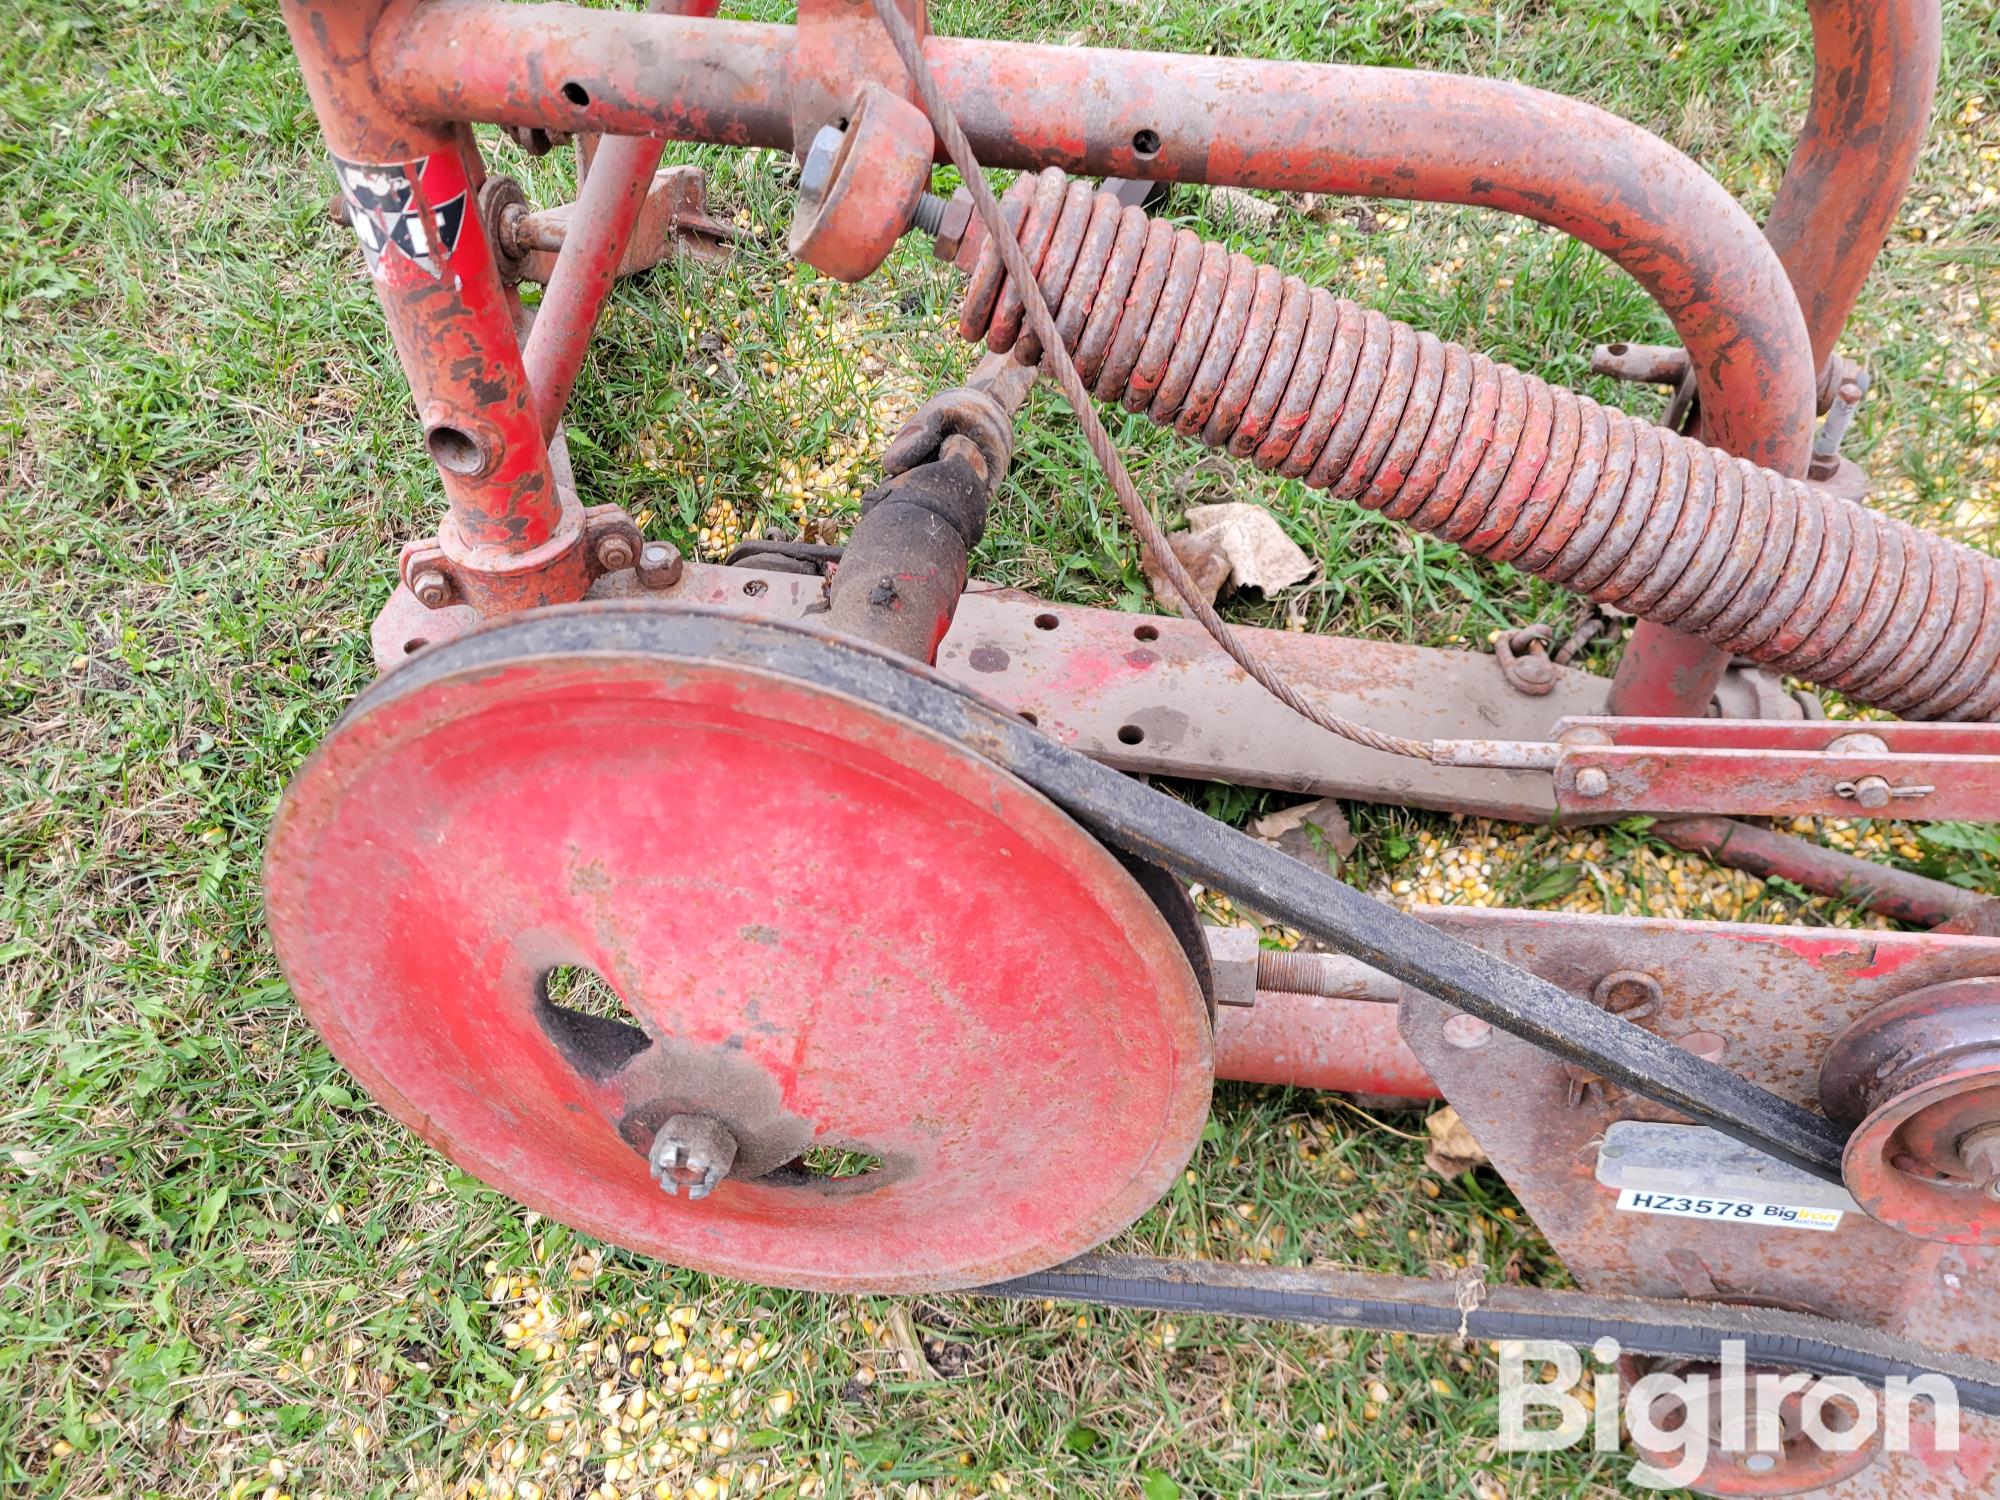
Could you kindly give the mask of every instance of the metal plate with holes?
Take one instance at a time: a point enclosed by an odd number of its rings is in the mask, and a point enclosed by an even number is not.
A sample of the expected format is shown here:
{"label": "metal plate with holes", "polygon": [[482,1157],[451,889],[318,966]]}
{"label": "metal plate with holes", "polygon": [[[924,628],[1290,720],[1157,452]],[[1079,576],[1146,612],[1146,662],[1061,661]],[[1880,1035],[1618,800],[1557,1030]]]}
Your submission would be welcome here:
{"label": "metal plate with holes", "polygon": [[[1056,739],[1098,760],[1140,774],[1209,779],[1541,823],[1556,810],[1550,773],[1444,766],[1368,750],[1304,722],[1248,679],[1193,621],[1046,603],[1013,591],[985,590],[976,582],[963,597],[935,663],[942,673],[1031,719]],[[1509,688],[1491,655],[1241,627],[1238,631],[1304,694],[1332,711],[1394,734],[1417,737],[1548,740],[1558,719],[1604,713],[1609,679],[1558,667],[1550,694],[1531,698]],[[781,619],[806,619],[822,605],[821,578],[689,562],[676,587],[642,593],[628,573],[606,574],[593,588],[592,599],[635,597]],[[472,628],[472,611],[454,606],[427,612],[400,588],[374,626],[377,666],[389,672],[418,651]]]}
{"label": "metal plate with holes", "polygon": [[[1942,1247],[1910,1238],[1855,1212],[1844,1217],[1836,1233],[1818,1235],[1624,1212],[1598,1178],[1600,1147],[1620,1119],[1686,1124],[1668,1112],[1600,1083],[1572,1104],[1574,1079],[1559,1061],[1496,1030],[1478,1046],[1455,1045],[1448,1030],[1456,1013],[1426,995],[1402,1006],[1403,1035],[1579,1282],[1593,1290],[1655,1296],[1720,1297],[1812,1306],[1831,1315],[1891,1327],[1928,1285]],[[1447,930],[1580,995],[1590,995],[1605,977],[1640,962],[1659,987],[1658,1004],[1639,1023],[1788,1098],[1813,1103],[1825,1046],[1849,1020],[1885,1000],[1946,978],[2000,970],[2000,941],[1979,938],[1500,911],[1440,910],[1425,915]]]}

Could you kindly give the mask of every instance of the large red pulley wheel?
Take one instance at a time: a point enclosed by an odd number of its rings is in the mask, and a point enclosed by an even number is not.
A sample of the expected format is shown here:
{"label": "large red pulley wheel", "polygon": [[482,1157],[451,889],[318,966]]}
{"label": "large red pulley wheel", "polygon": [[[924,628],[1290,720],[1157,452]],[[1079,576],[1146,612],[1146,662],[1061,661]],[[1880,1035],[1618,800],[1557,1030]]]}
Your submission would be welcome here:
{"label": "large red pulley wheel", "polygon": [[[1205,1117],[1213,1069],[1202,994],[1166,921],[1117,861],[1048,800],[964,748],[881,709],[825,687],[675,646],[671,614],[583,605],[533,613],[434,648],[362,694],[286,793],[266,859],[268,914],[280,960],[302,1005],[338,1057],[392,1114],[480,1178],[542,1213],[633,1250],[731,1277],[808,1289],[906,1291],[969,1287],[1053,1265],[1117,1233],[1156,1200],[1188,1161]],[[564,1005],[546,978],[574,967],[595,971],[614,989],[625,1014]],[[867,1169],[822,1176],[813,1147],[851,1153]]]}

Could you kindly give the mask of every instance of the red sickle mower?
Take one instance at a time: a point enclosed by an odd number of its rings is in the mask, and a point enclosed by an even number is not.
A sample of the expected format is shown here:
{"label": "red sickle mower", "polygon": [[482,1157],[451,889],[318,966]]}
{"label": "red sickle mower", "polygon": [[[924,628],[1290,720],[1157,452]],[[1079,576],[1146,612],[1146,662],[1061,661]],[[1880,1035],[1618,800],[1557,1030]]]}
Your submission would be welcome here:
{"label": "red sickle mower", "polygon": [[[921,6],[802,0],[795,26],[719,21],[697,2],[632,14],[492,0],[286,0],[292,37],[450,506],[434,537],[410,543],[373,636],[380,675],[287,793],[266,865],[270,922],[287,976],[332,1049],[390,1111],[470,1171],[542,1212],[639,1251],[729,1276],[810,1289],[997,1292],[1489,1338],[1618,1339],[1632,1368],[1706,1370],[1736,1341],[1753,1369],[1854,1377],[1948,1376],[1964,1412],[1959,1444],[1921,1411],[1907,1443],[1825,1441],[1793,1404],[1773,1441],[1714,1453],[1696,1484],[1711,1494],[1963,1495],[2000,1468],[2000,922],[1968,893],[1793,840],[1733,816],[1871,812],[1985,821],[2000,812],[2000,562],[1873,512],[1836,443],[1866,380],[1833,347],[1905,190],[1935,85],[1939,17],[1921,0],[1817,2],[1813,107],[1767,226],[1664,142],[1586,105],[1496,81],[1391,70],[1083,50],[930,36]],[[596,314],[616,276],[723,240],[690,169],[657,170],[665,139],[794,151],[803,164],[792,252],[835,278],[861,280],[910,232],[966,274],[960,330],[990,352],[902,431],[844,549],[762,546],[724,567],[690,563],[569,483],[559,426]],[[1223,626],[964,593],[968,558],[1013,451],[1012,415],[1037,373],[1062,383],[1135,525],[1147,525],[1087,399],[1121,403],[1206,444],[1617,606],[1640,620],[1614,679],[1569,670],[1524,643],[1501,658]],[[1449,1099],[1584,1289],[1559,1291],[1091,1255],[1163,1193],[1193,1151],[1215,1077]],[[1678,384],[1670,425],[1646,424],[1205,242],[1070,174],[1478,203],[1557,225],[1627,268],[1673,320],[1678,349],[1603,348],[1600,368]],[[1883,934],[1461,908],[1405,916],[1121,773],[1202,777],[1531,821],[1652,813],[1681,846],[1870,904],[1924,930]],[[480,162],[472,122],[592,148],[578,203],[539,214]],[[1185,881],[1236,895],[1331,951],[1262,957],[1202,931]],[[1799,676],[1901,717],[1834,724],[1803,716],[1776,674]],[[546,981],[565,965],[602,974],[637,1025],[562,1005]],[[1022,169],[1006,199],[930,196],[934,163]],[[862,1153],[868,1169],[830,1177],[804,1165],[814,1146]],[[513,286],[547,282],[531,325]]]}

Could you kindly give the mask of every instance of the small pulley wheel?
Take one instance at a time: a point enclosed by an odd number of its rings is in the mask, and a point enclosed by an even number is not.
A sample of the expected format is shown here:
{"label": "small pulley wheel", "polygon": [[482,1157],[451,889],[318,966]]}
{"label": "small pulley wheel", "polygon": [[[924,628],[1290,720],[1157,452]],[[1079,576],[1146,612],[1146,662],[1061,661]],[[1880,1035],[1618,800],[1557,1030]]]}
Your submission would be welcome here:
{"label": "small pulley wheel", "polygon": [[[1732,1389],[1723,1366],[1717,1361],[1623,1356],[1619,1360],[1620,1374],[1633,1409],[1643,1408],[1651,1429],[1671,1438],[1665,1446],[1654,1446],[1632,1434],[1633,1449],[1646,1464],[1662,1472],[1676,1471],[1690,1442],[1698,1441],[1707,1458],[1684,1486],[1696,1494],[1720,1497],[1771,1497],[1816,1493],[1868,1469],[1880,1456],[1884,1444],[1879,1432],[1853,1438],[1862,1419],[1858,1406],[1844,1394],[1815,1402],[1811,1420],[1834,1445],[1822,1446],[1810,1429],[1804,1391],[1783,1386],[1770,1413],[1776,1430],[1760,1431],[1757,1393],[1759,1380],[1783,1381],[1792,1371],[1754,1365],[1741,1370],[1742,1387]],[[1654,1395],[1636,1384],[1648,1374],[1672,1375],[1677,1383]],[[1725,1448],[1719,1438],[1740,1432],[1741,1447]],[[1701,1392],[1702,1410],[1690,1409],[1689,1395]],[[1693,1434],[1681,1435],[1690,1422],[1696,1424]]]}
{"label": "small pulley wheel", "polygon": [[1836,1040],[1821,1064],[1820,1099],[1827,1116],[1854,1127],[1843,1156],[1843,1177],[1850,1193],[1869,1215],[1916,1238],[1963,1245],[2000,1245],[2000,978],[1982,977],[1939,983],[1894,999],[1856,1018]]}
{"label": "small pulley wheel", "polygon": [[[280,960],[300,1002],[335,1054],[389,1111],[470,1172],[541,1213],[633,1250],[713,1273],[800,1289],[901,1292],[969,1287],[1050,1267],[1116,1234],[1159,1198],[1187,1164],[1206,1116],[1213,1067],[1205,1000],[1168,922],[1117,859],[1043,796],[974,753],[882,707],[770,667],[752,650],[719,660],[702,642],[824,639],[798,628],[644,605],[588,605],[530,612],[426,651],[361,695],[288,789],[266,858],[267,910]],[[606,982],[598,1005],[574,999],[588,974]]]}

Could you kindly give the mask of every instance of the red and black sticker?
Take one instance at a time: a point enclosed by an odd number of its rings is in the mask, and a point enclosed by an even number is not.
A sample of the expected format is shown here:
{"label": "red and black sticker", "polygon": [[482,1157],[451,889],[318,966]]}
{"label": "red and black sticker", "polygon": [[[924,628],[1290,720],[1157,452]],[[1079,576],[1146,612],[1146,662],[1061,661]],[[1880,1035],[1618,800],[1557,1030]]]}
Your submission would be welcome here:
{"label": "red and black sticker", "polygon": [[455,152],[441,151],[414,162],[381,164],[348,162],[335,157],[336,174],[349,209],[349,221],[360,239],[371,272],[382,273],[385,255],[407,261],[434,279],[443,279],[465,222],[468,195],[463,165]]}

